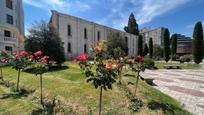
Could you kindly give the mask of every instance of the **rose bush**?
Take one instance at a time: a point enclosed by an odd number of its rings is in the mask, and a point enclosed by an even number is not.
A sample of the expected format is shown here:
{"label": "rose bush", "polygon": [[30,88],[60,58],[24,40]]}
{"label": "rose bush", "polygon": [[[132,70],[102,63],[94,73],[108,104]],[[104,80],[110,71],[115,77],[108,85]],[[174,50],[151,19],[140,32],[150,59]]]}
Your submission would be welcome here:
{"label": "rose bush", "polygon": [[[99,42],[98,42],[95,48],[92,48],[93,53],[94,57],[93,63],[92,63],[87,60],[88,56],[85,54],[80,54],[77,58],[77,59],[79,62],[80,67],[83,71],[85,75],[87,78],[87,82],[92,82],[95,87],[96,88],[100,88],[100,93],[99,110],[99,115],[101,115],[101,111],[102,97],[102,92],[103,90],[112,89],[112,85],[115,81],[116,83],[116,76],[117,78],[116,70],[117,69],[113,68],[112,62],[104,63],[105,61],[105,53],[106,55],[105,48],[105,42],[101,41]],[[73,60],[73,62],[76,62],[76,60]],[[94,65],[94,69],[93,67]]]}
{"label": "rose bush", "polygon": [[140,72],[145,71],[145,64],[142,62],[144,62],[144,58],[140,56],[136,56],[134,60],[132,61],[133,60],[128,60],[127,63],[132,71],[135,72],[136,79],[135,88],[135,97],[136,95],[137,89],[139,78],[141,77]]}

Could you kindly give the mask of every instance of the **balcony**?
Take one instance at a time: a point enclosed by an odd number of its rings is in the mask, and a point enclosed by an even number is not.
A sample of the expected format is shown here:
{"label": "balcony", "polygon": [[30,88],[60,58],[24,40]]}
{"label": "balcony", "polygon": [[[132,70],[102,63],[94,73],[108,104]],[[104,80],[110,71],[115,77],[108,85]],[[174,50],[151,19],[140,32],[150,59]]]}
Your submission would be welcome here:
{"label": "balcony", "polygon": [[12,37],[4,37],[4,41],[15,42],[17,42],[17,39]]}

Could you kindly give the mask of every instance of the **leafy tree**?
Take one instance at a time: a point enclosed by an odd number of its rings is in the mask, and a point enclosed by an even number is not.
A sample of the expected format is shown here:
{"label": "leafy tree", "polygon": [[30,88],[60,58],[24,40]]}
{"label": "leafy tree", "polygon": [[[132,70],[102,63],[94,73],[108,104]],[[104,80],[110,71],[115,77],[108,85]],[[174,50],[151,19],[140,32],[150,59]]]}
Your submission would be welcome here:
{"label": "leafy tree", "polygon": [[170,58],[170,41],[169,36],[170,34],[168,29],[165,29],[163,34],[164,42],[164,53],[165,61],[168,62]]}
{"label": "leafy tree", "polygon": [[65,57],[63,45],[59,36],[55,30],[52,26],[43,21],[35,25],[29,30],[30,34],[26,40],[25,43],[25,50],[29,52],[36,52],[40,50],[50,57],[49,59],[50,61],[54,61],[58,64],[60,65],[65,61]]}
{"label": "leafy tree", "polygon": [[143,39],[142,35],[139,35],[138,40],[138,55],[142,56],[143,54]]}
{"label": "leafy tree", "polygon": [[143,56],[145,56],[149,53],[149,49],[147,44],[145,43],[143,54]]}
{"label": "leafy tree", "polygon": [[107,48],[107,52],[109,56],[115,58],[115,59],[121,57],[128,55],[128,46],[127,42],[124,37],[117,32],[111,32],[108,36]]}
{"label": "leafy tree", "polygon": [[203,50],[202,52],[203,48],[203,29],[202,24],[200,21],[196,23],[194,28],[193,37],[193,55],[194,61],[196,64],[200,64],[198,63],[202,62],[203,56]]}
{"label": "leafy tree", "polygon": [[149,43],[149,53],[151,59],[153,56],[153,42],[152,38],[150,38]]}
{"label": "leafy tree", "polygon": [[139,35],[139,30],[138,25],[135,18],[133,13],[131,13],[129,17],[128,26],[124,27],[124,30],[128,33],[134,34],[135,35]]}
{"label": "leafy tree", "polygon": [[172,58],[176,55],[177,51],[177,34],[173,34],[171,37],[171,52]]}
{"label": "leafy tree", "polygon": [[153,56],[155,59],[159,59],[163,57],[163,52],[164,54],[163,50],[163,47],[162,47],[158,45],[154,45],[153,48]]}

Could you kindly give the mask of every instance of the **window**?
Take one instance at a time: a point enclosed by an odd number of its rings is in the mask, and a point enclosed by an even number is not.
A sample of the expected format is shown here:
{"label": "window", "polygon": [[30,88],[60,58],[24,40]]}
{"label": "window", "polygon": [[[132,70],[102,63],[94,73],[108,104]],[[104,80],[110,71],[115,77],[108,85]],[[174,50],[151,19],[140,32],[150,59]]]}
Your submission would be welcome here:
{"label": "window", "polygon": [[87,53],[87,45],[85,43],[84,48],[84,53]]}
{"label": "window", "polygon": [[128,43],[128,37],[125,37],[125,42]]}
{"label": "window", "polygon": [[71,25],[68,25],[67,30],[68,37],[69,36],[71,36]]}
{"label": "window", "polygon": [[5,50],[7,51],[11,51],[12,53],[12,47],[8,46],[5,46]]}
{"label": "window", "polygon": [[6,0],[6,7],[10,9],[14,9],[13,8],[12,0]]}
{"label": "window", "polygon": [[7,30],[4,30],[4,36],[7,37],[11,37],[11,32]]}
{"label": "window", "polygon": [[8,13],[7,16],[7,23],[9,24],[13,24],[13,16],[9,15]]}
{"label": "window", "polygon": [[84,32],[84,39],[87,39],[87,29],[85,27]]}
{"label": "window", "polygon": [[100,31],[97,32],[97,38],[99,42],[100,40]]}
{"label": "window", "polygon": [[71,43],[68,43],[68,53],[71,53]]}

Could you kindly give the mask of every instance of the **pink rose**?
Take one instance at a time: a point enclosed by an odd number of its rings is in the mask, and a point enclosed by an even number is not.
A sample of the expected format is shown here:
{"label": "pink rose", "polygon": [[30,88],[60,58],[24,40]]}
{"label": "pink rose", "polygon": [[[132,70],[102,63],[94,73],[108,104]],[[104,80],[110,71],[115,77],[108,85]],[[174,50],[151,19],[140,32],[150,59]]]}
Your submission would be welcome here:
{"label": "pink rose", "polygon": [[34,53],[35,56],[39,56],[42,55],[42,51],[36,51],[38,52]]}

